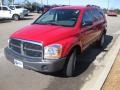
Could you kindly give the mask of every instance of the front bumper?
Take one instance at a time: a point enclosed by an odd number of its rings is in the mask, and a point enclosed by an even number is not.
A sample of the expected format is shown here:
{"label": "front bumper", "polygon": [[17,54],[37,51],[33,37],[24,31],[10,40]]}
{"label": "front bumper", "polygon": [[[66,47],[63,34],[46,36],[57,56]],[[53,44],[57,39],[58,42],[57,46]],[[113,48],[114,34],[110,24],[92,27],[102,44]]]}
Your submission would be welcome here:
{"label": "front bumper", "polygon": [[20,17],[21,19],[25,17],[26,16],[22,13],[21,12]]}
{"label": "front bumper", "polygon": [[25,11],[24,14],[25,16],[28,15],[28,11]]}
{"label": "front bumper", "polygon": [[44,72],[53,72],[58,71],[62,69],[63,69],[65,61],[66,58],[64,58],[56,60],[40,60],[37,58],[31,58],[20,55],[16,53],[10,49],[9,48],[5,48],[4,50],[6,58],[11,62],[14,64],[14,60],[16,59],[22,62],[23,62],[23,68],[30,69],[37,71]]}

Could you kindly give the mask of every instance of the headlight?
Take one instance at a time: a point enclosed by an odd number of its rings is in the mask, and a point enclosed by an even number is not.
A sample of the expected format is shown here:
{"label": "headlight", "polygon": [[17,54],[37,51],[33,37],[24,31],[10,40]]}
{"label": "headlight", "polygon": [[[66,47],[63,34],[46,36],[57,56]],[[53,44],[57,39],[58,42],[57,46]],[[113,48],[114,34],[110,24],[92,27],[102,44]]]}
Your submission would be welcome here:
{"label": "headlight", "polygon": [[8,40],[8,48],[10,45],[10,37]]}
{"label": "headlight", "polygon": [[10,41],[10,40],[9,38],[8,41],[8,45]]}
{"label": "headlight", "polygon": [[62,50],[62,46],[59,44],[55,44],[47,46],[44,48],[44,58],[47,59],[59,59],[61,56]]}
{"label": "headlight", "polygon": [[20,12],[20,14],[23,14],[23,12]]}

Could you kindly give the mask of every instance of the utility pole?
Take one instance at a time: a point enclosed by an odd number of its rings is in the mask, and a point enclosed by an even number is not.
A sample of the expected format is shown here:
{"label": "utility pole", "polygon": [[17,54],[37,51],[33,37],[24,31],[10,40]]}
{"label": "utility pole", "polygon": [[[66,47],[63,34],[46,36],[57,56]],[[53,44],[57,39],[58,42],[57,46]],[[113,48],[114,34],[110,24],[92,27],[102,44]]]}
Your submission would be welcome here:
{"label": "utility pole", "polygon": [[47,1],[47,6],[48,4],[48,0]]}
{"label": "utility pole", "polygon": [[71,3],[70,4],[70,0],[69,1],[69,7]]}
{"label": "utility pole", "polygon": [[43,7],[43,0],[41,0],[41,4]]}
{"label": "utility pole", "polygon": [[41,0],[41,4],[43,4],[43,1]]}
{"label": "utility pole", "polygon": [[4,1],[5,0],[0,0],[0,5],[2,6]]}
{"label": "utility pole", "polygon": [[14,0],[12,0],[12,5],[14,5]]}
{"label": "utility pole", "polygon": [[3,9],[2,6],[3,4],[3,0],[0,0],[1,10]]}
{"label": "utility pole", "polygon": [[37,12],[37,0],[35,0],[36,4],[35,2],[36,10]]}
{"label": "utility pole", "polygon": [[2,7],[2,0],[0,0],[0,4]]}
{"label": "utility pole", "polygon": [[110,1],[110,0],[108,0],[108,9],[109,11]]}

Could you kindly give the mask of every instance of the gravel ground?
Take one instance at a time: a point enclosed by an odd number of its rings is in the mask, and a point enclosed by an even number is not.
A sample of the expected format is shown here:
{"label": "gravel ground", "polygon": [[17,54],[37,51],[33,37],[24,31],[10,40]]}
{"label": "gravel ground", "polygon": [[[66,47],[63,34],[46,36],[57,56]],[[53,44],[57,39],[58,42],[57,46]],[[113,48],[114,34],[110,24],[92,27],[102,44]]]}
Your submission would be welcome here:
{"label": "gravel ground", "polygon": [[118,57],[117,57],[115,62],[106,80],[102,88],[102,90],[120,90],[120,53],[119,51]]}

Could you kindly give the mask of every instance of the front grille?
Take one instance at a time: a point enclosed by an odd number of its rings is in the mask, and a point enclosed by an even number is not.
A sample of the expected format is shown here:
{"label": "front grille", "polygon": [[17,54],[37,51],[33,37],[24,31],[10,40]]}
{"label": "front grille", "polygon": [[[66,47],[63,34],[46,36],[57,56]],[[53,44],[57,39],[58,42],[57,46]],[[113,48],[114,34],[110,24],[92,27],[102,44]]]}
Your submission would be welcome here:
{"label": "front grille", "polygon": [[43,47],[41,43],[40,43],[29,41],[17,39],[12,39],[14,38],[10,39],[9,44],[9,48],[13,50],[15,52],[21,55],[35,58],[35,57],[39,58],[37,57],[42,58],[43,52]]}
{"label": "front grille", "polygon": [[24,9],[23,13],[27,13],[29,11],[25,10]]}

